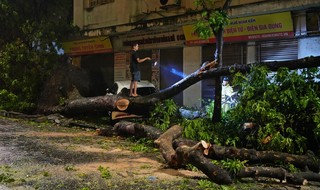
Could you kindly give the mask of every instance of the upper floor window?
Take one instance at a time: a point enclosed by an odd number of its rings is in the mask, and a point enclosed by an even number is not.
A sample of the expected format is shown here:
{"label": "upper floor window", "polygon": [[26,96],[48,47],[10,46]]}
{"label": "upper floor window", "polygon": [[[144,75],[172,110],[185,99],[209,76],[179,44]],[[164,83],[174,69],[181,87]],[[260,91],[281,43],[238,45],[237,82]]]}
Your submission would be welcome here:
{"label": "upper floor window", "polygon": [[89,7],[92,7],[104,4],[110,3],[114,3],[115,0],[89,0]]}
{"label": "upper floor window", "polygon": [[319,12],[320,10],[317,10],[313,11],[309,11],[306,13],[306,17],[307,23],[306,21],[307,25],[306,23],[307,27],[307,30],[309,34],[319,34],[320,30],[320,12]]}

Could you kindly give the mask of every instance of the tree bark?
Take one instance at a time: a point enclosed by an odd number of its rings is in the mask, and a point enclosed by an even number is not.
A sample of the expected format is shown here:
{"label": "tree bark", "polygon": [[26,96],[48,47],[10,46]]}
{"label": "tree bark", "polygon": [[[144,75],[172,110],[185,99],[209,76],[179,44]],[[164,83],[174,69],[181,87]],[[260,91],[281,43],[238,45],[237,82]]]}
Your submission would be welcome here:
{"label": "tree bark", "polygon": [[178,125],[175,125],[171,127],[165,132],[156,140],[154,142],[160,150],[160,151],[166,162],[169,166],[174,168],[180,166],[182,164],[177,162],[175,150],[173,148],[172,143],[174,139],[179,138],[182,134],[182,127]]}
{"label": "tree bark", "polygon": [[283,168],[265,167],[255,166],[253,167],[246,167],[240,170],[236,175],[237,178],[243,178],[252,177],[250,178],[264,177],[278,179],[279,179],[282,183],[285,179],[287,183],[297,185],[307,185],[309,180],[310,181],[320,182],[320,174],[311,172],[306,172],[290,173],[284,169]]}
{"label": "tree bark", "polygon": [[113,130],[114,131],[120,135],[129,136],[133,136],[141,138],[148,138],[152,140],[154,140],[158,139],[163,132],[159,129],[148,125],[143,125],[141,124],[124,121],[122,121],[115,124]]}
{"label": "tree bark", "polygon": [[179,163],[191,164],[196,167],[209,177],[209,179],[216,183],[221,184],[231,184],[232,180],[228,172],[227,171],[212,163],[208,158],[204,157],[202,152],[201,143],[199,143],[192,147],[186,146],[179,146],[176,150],[176,156]]}
{"label": "tree bark", "polygon": [[311,181],[320,182],[320,175],[319,173],[307,172],[297,172],[299,173],[288,174],[287,179],[288,182],[289,180],[289,183],[296,184],[301,183],[302,180],[304,182],[301,184],[305,185],[306,181]]}
{"label": "tree bark", "polygon": [[304,170],[306,169],[315,172],[319,172],[319,168],[320,164],[319,160],[313,156],[301,155],[297,155],[291,154],[272,151],[257,151],[254,149],[240,149],[233,147],[226,147],[215,145],[211,145],[208,150],[207,157],[214,159],[224,159],[228,158],[233,159],[235,158],[241,160],[248,160],[249,165],[250,164],[266,163],[273,164],[279,163],[288,164],[292,164],[297,167]]}
{"label": "tree bark", "polygon": [[250,178],[263,177],[279,179],[282,182],[286,177],[286,170],[285,170],[282,168],[263,167],[246,167],[242,169],[236,174],[237,179],[238,178],[243,178],[252,177]]}
{"label": "tree bark", "polygon": [[[212,122],[215,123],[221,122],[222,113],[221,112],[221,97],[222,89],[221,78],[222,77],[219,76],[215,77],[215,92],[214,101],[215,101],[213,114],[212,117]],[[210,26],[215,36],[216,42],[216,49],[214,54],[214,58],[217,62],[218,64],[218,68],[224,67],[223,66],[223,59],[222,61],[223,47],[224,41],[223,37],[224,27],[223,25],[219,26],[219,28],[216,32],[215,27],[215,25]],[[226,0],[223,6],[221,11],[227,13],[229,7],[232,1],[233,0]]]}
{"label": "tree bark", "polygon": [[[294,166],[303,170],[310,170],[314,172],[320,172],[320,160],[312,155],[297,155],[291,154],[272,151],[258,151],[254,149],[246,149],[244,148],[240,149],[233,147],[229,147],[209,144],[207,149],[203,150],[206,157],[216,160],[222,160],[227,158],[232,159],[247,160],[249,164],[258,164],[262,163],[269,164],[273,164],[275,165],[279,163],[288,164],[293,164]],[[177,139],[173,143],[173,148],[184,145],[191,146],[195,145],[197,142],[191,140]]]}

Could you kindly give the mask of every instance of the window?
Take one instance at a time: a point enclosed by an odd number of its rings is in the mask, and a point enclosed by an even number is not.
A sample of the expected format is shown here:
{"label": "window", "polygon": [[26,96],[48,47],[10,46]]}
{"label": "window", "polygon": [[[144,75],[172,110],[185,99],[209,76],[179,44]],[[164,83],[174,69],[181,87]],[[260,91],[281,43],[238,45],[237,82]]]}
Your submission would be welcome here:
{"label": "window", "polygon": [[309,34],[312,33],[319,33],[320,29],[320,12],[319,12],[320,10],[317,11],[307,12],[306,16],[307,24],[307,30]]}

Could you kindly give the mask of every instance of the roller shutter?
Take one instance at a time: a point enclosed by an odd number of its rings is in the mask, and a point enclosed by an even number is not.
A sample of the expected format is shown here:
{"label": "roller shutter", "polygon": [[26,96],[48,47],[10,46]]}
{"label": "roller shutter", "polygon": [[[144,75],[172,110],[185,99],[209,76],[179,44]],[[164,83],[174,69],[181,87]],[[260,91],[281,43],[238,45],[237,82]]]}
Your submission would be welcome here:
{"label": "roller shutter", "polygon": [[297,39],[288,39],[284,40],[278,40],[272,41],[258,42],[258,48],[260,48],[260,61],[262,62],[277,61],[282,61],[293,60],[298,59],[298,43]]}

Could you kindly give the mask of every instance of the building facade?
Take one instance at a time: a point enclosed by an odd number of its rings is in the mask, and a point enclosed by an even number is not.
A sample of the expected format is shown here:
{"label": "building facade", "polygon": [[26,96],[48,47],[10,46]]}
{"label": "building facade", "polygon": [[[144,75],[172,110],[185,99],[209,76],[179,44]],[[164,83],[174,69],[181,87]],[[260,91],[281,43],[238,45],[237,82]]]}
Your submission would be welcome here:
{"label": "building facade", "polygon": [[[212,60],[215,47],[215,40],[214,36],[204,40],[199,38],[193,31],[193,25],[199,18],[200,12],[191,0],[74,0],[74,23],[85,33],[80,40],[69,40],[65,53],[73,57],[74,63],[85,69],[90,73],[92,82],[96,91],[94,95],[101,95],[105,89],[111,86],[115,80],[130,80],[129,65],[129,54],[132,43],[139,42],[141,56],[152,56],[152,62],[147,62],[141,65],[142,79],[152,81],[160,90],[172,85],[187,75],[197,70],[203,62]],[[230,24],[225,28],[224,35],[223,62],[224,66],[236,64],[246,64],[264,61],[272,61],[291,60],[311,56],[320,56],[320,0],[303,0],[299,1],[293,0],[233,0],[229,10]],[[178,104],[190,107],[201,107],[202,100],[213,99],[214,79],[200,81],[173,98]],[[225,0],[216,0],[213,9],[221,7]]]}

